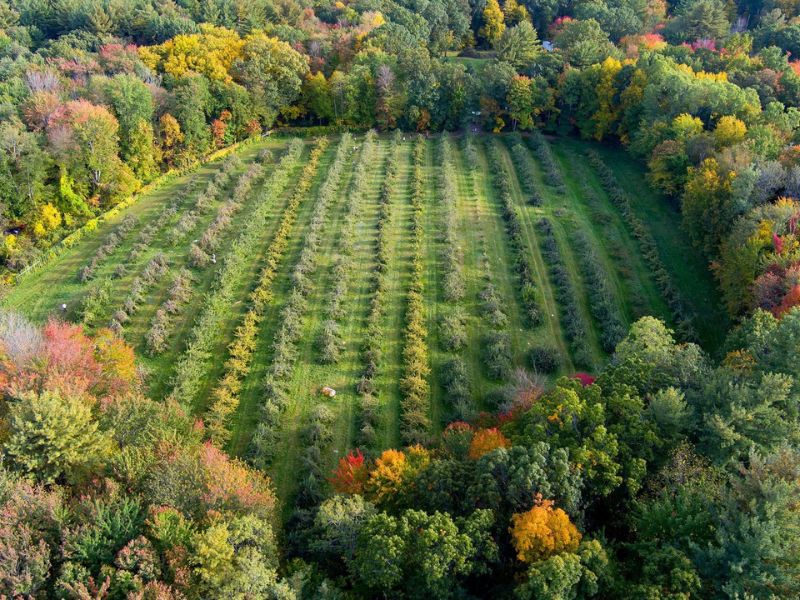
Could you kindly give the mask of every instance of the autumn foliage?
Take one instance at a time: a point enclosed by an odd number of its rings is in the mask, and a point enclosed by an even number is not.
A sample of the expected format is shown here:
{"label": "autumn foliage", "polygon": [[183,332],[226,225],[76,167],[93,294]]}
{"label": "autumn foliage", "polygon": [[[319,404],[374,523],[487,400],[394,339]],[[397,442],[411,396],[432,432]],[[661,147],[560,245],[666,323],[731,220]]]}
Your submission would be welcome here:
{"label": "autumn foliage", "polygon": [[559,508],[554,509],[552,500],[539,500],[533,508],[527,512],[514,514],[512,518],[512,526],[510,530],[514,547],[517,553],[517,558],[524,562],[534,562],[548,558],[553,555],[565,552],[573,552],[577,549],[582,536],[565,512]]}
{"label": "autumn foliage", "polygon": [[510,446],[509,440],[496,428],[478,430],[474,435],[471,442],[468,455],[471,459],[476,460],[485,454],[497,448],[506,448]]}
{"label": "autumn foliage", "polygon": [[94,339],[87,337],[80,326],[74,325],[51,319],[39,333],[9,318],[0,353],[0,388],[5,395],[18,396],[28,390],[47,390],[80,396],[90,394],[101,398],[124,393],[132,388],[137,378],[133,350],[109,330],[100,330]]}
{"label": "autumn foliage", "polygon": [[334,490],[339,493],[354,494],[362,494],[368,475],[368,467],[365,463],[365,458],[362,452],[358,448],[355,452],[351,451],[346,456],[339,459],[338,467],[335,470],[329,480]]}

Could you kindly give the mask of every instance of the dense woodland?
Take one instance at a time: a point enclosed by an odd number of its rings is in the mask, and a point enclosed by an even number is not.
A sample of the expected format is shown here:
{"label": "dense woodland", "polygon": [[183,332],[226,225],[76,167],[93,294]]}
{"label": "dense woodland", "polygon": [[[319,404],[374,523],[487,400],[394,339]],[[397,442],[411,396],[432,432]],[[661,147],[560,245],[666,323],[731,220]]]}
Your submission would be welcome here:
{"label": "dense woodland", "polygon": [[[305,3],[294,0],[0,0],[0,225],[4,295],[100,227],[108,215],[177,180],[190,182],[143,223],[127,214],[72,268],[71,285],[81,287],[79,305],[44,319],[22,301],[0,315],[0,597],[99,599],[289,598],[748,599],[800,597],[800,60],[800,5],[788,1],[654,0],[375,0]],[[638,198],[597,149],[620,145],[643,168],[660,201],[680,210],[680,232],[719,287],[718,308],[733,324],[712,348],[697,331],[707,327],[663,258],[661,240],[637,210]],[[316,396],[301,412],[292,398],[296,366],[305,353],[308,362],[353,368],[346,437],[339,440],[338,413]],[[482,189],[497,202],[499,251],[486,231],[464,239],[461,198]],[[634,254],[616,276],[599,238],[622,229]],[[592,208],[594,231],[576,225],[556,199],[579,193]],[[558,140],[593,140],[565,178]],[[344,342],[354,317],[346,298],[363,296],[364,334],[356,347]],[[652,300],[624,297],[636,269],[647,272]],[[375,185],[374,235],[363,238],[362,210]],[[396,315],[396,360],[384,351],[388,314]],[[393,389],[396,437],[379,435]],[[484,253],[469,277],[466,239]],[[490,390],[476,401],[473,360]],[[517,204],[540,209],[534,222]],[[493,251],[513,276],[504,279]],[[296,458],[279,463],[287,447]]]}

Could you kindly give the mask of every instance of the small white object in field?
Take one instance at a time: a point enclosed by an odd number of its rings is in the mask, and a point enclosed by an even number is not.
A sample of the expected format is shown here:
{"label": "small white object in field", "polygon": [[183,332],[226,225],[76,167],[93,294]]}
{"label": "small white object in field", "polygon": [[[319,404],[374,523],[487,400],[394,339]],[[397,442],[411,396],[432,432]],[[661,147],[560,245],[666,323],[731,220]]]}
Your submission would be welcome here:
{"label": "small white object in field", "polygon": [[66,311],[67,309],[67,305],[64,303],[62,303],[61,306],[62,311]]}
{"label": "small white object in field", "polygon": [[335,397],[336,393],[336,391],[332,388],[328,386],[325,386],[321,388],[321,393],[326,396],[330,398]]}
{"label": "small white object in field", "polygon": [[216,264],[217,260],[216,259],[216,254],[214,253],[212,254],[212,258],[211,260],[213,264]]}

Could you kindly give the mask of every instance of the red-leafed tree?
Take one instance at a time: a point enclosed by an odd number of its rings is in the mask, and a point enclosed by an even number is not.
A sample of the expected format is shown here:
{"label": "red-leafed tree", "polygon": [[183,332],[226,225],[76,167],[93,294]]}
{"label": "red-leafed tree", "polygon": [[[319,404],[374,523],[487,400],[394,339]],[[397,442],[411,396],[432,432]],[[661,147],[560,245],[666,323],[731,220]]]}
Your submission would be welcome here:
{"label": "red-leafed tree", "polygon": [[360,450],[356,449],[355,452],[351,451],[346,456],[339,459],[339,463],[329,480],[332,486],[336,492],[350,494],[362,494],[368,475],[368,467],[364,456]]}

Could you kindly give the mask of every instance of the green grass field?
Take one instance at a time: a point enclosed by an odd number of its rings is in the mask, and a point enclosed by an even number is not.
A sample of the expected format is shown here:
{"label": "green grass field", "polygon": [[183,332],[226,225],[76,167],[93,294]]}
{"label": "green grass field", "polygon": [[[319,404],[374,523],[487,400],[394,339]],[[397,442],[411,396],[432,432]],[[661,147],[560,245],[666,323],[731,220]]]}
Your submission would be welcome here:
{"label": "green grass field", "polygon": [[[484,364],[482,346],[487,330],[479,292],[490,282],[501,299],[513,368],[527,368],[529,349],[545,344],[561,355],[560,375],[575,372],[576,363],[565,327],[565,313],[542,244],[539,219],[549,219],[579,320],[584,328],[591,370],[599,369],[609,357],[601,345],[602,324],[596,320],[584,258],[574,242],[578,235],[591,245],[596,266],[604,273],[610,305],[626,326],[642,315],[672,318],[627,226],[604,192],[596,174],[583,156],[587,144],[570,138],[548,141],[564,186],[560,189],[548,183],[545,166],[529,144],[524,155],[513,151],[513,136],[478,136],[471,141],[477,153],[470,168],[465,137],[449,135],[455,173],[455,231],[465,286],[462,300],[448,303],[443,292],[444,229],[447,216],[438,184],[441,173],[439,136],[424,140],[422,215],[425,313],[428,336],[431,429],[438,432],[454,415],[438,376],[441,366],[456,355],[466,363],[473,411],[496,410],[497,391],[514,382],[491,380]],[[229,346],[249,307],[250,295],[313,144],[307,141],[285,184],[269,198],[262,197],[290,140],[278,137],[249,146],[240,153],[243,164],[186,235],[175,240],[172,228],[221,165],[217,161],[147,196],[42,269],[27,276],[3,299],[3,305],[41,323],[67,304],[66,319],[81,322],[83,304],[96,282],[109,280],[110,294],[89,327],[104,326],[129,294],[134,281],[154,255],[162,252],[168,260],[167,272],[148,289],[145,301],[124,325],[123,336],[141,355],[150,394],[163,399],[172,391],[176,363],[184,355],[202,308],[214,297],[228,250],[257,210],[266,210],[267,222],[233,282],[232,297],[221,319],[192,410],[201,418],[210,405],[211,390],[224,372]],[[313,408],[322,402],[334,413],[333,440],[319,459],[329,469],[357,440],[359,409],[357,385],[364,367],[362,353],[372,297],[371,274],[374,270],[381,184],[389,161],[396,161],[397,177],[388,201],[386,286],[380,323],[380,358],[376,381],[381,411],[374,450],[400,444],[401,380],[407,296],[412,275],[412,189],[414,136],[406,135],[392,155],[389,137],[379,135],[368,157],[362,150],[363,136],[354,136],[355,148],[346,150],[342,171],[330,199],[304,298],[307,306],[298,325],[296,357],[285,380],[288,401],[281,415],[270,471],[281,500],[291,499],[303,470],[304,431]],[[674,208],[647,187],[642,168],[620,150],[593,144],[629,194],[637,215],[650,228],[665,266],[697,317],[695,325],[705,349],[715,351],[727,326],[709,270],[687,243]],[[228,450],[247,458],[253,433],[260,420],[264,378],[273,359],[274,342],[293,289],[292,273],[301,256],[320,192],[336,155],[339,139],[331,139],[301,199],[290,229],[289,242],[276,265],[276,275],[229,428]],[[523,319],[518,275],[513,266],[513,249],[489,169],[490,156],[501,156],[501,172],[510,179],[513,200],[521,225],[522,250],[531,264],[543,319],[533,328]],[[272,151],[263,171],[219,239],[217,262],[201,268],[189,266],[189,249],[192,241],[200,238],[244,171],[266,146]],[[194,277],[188,303],[173,318],[165,352],[148,357],[144,340],[177,272],[189,267]],[[322,364],[317,345],[340,277],[345,278],[344,316],[339,320],[340,358],[335,364]],[[111,254],[100,261],[93,281],[81,283],[77,274],[127,214],[135,215],[137,223]],[[464,313],[467,345],[456,353],[444,349],[439,328],[442,317],[458,309]],[[175,203],[178,213],[158,225],[146,250],[130,258],[141,228],[159,220],[167,203]],[[349,214],[353,232],[350,267],[342,272],[336,270]],[[359,161],[365,162],[367,177],[362,194],[355,198],[353,173]],[[533,185],[541,197],[539,205],[530,205],[525,185]],[[320,395],[321,385],[336,388],[335,399]],[[118,263],[128,264],[126,274],[112,277]]]}

